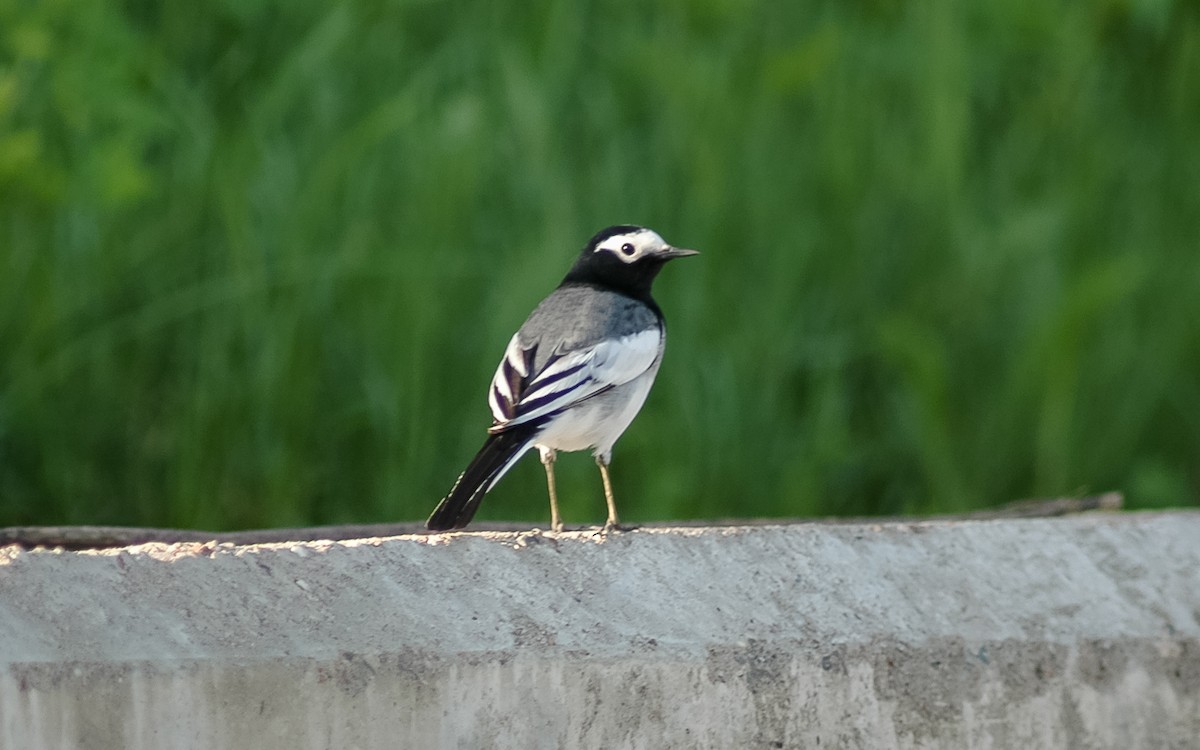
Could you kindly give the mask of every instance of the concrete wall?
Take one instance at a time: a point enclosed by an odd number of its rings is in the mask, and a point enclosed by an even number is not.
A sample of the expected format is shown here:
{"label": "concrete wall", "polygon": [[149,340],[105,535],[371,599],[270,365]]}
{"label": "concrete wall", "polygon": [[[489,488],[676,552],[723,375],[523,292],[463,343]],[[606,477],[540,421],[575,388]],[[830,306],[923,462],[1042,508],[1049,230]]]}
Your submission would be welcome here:
{"label": "concrete wall", "polygon": [[590,534],[478,533],[260,545],[153,544],[95,552],[0,550],[0,748],[486,748],[852,748],[1200,748],[1200,512],[1155,514],[1104,514],[1064,519],[644,530],[600,538]]}

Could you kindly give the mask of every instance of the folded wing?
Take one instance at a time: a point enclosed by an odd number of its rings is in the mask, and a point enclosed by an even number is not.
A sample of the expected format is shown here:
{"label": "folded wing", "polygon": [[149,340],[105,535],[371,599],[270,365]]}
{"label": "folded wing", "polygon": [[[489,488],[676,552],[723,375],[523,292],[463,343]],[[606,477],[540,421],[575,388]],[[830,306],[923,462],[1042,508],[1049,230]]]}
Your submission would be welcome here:
{"label": "folded wing", "polygon": [[524,344],[518,334],[513,337],[492,381],[489,400],[495,423],[489,431],[493,434],[555,414],[577,403],[632,380],[647,371],[661,354],[662,330],[657,327],[567,352],[554,351],[537,366],[537,343]]}

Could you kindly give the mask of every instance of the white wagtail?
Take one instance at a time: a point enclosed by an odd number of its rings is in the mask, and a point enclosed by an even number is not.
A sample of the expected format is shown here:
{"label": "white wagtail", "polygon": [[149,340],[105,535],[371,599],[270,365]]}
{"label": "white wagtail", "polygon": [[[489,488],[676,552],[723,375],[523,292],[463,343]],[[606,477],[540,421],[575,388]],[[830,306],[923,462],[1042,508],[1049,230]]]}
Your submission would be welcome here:
{"label": "white wagtail", "polygon": [[540,303],[511,340],[490,386],[489,401],[494,420],[484,445],[426,522],[430,530],[461,528],[470,522],[482,499],[527,450],[537,446],[547,475],[552,530],[561,531],[553,467],[557,452],[592,449],[601,474],[608,511],[605,531],[616,528],[618,521],[608,470],[614,444],[642,407],[659,368],[665,344],[665,323],[660,309],[651,296],[652,283],[666,261],[698,253],[669,246],[657,233],[642,227],[623,225],[606,228],[591,238],[558,288]]}

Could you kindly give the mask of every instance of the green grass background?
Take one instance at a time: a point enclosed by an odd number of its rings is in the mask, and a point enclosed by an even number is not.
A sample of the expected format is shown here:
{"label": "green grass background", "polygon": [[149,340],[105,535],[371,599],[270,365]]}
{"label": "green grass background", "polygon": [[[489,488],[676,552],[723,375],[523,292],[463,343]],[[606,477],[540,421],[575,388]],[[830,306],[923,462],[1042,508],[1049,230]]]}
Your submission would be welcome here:
{"label": "green grass background", "polygon": [[[656,285],[672,334],[656,390],[616,450],[613,475],[624,519],[921,513],[966,510],[1018,498],[1121,489],[1132,507],[1198,504],[1200,482],[1200,5],[1166,0],[915,2],[772,3],[731,0],[636,2],[110,1],[0,0],[0,524],[115,523],[225,528],[423,519],[476,450],[489,424],[485,387],[511,333],[560,278],[588,235],[609,223],[639,222],[704,255],[669,266]],[[480,517],[546,521],[542,471],[530,457],[485,502]],[[599,478],[586,455],[559,461],[560,492],[569,524],[603,520]]]}

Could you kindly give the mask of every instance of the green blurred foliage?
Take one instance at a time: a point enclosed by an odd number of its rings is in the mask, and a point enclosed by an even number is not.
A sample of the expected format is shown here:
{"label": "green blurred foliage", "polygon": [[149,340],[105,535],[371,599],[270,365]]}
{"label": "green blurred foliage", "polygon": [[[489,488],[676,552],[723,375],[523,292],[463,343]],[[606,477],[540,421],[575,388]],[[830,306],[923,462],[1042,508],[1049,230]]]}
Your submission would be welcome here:
{"label": "green blurred foliage", "polygon": [[[976,6],[887,0],[801,4],[716,0],[624,3],[247,0],[75,3],[64,0],[0,0],[0,524],[110,523],[222,528],[423,518],[484,438],[487,382],[513,329],[558,280],[588,235],[609,223],[638,222],[704,254],[664,272],[656,293],[672,325],[667,359],[648,405],[617,447],[613,473],[625,519],[953,512],[1022,497],[1123,489],[1134,507],[1197,503],[1200,490],[1200,10],[1194,2],[1151,0],[1076,3],[1009,0]],[[482,517],[546,520],[542,468],[528,458],[488,498]],[[559,461],[560,492],[569,523],[603,519],[599,480],[587,456]]]}

